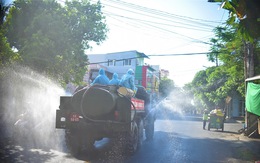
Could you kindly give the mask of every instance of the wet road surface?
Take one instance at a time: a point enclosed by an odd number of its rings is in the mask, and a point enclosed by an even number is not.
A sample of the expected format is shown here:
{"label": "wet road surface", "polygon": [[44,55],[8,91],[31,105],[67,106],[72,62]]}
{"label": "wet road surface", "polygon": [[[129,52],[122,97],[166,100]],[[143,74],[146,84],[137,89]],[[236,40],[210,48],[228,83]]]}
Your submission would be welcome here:
{"label": "wet road surface", "polygon": [[20,146],[11,142],[7,139],[2,139],[0,152],[1,156],[0,162],[30,162],[34,163],[47,162],[77,163],[81,162],[98,163],[102,162],[107,163],[109,162],[114,163],[120,162],[129,163],[172,163],[176,162],[191,163],[209,163],[228,162],[233,163],[242,162],[252,162],[260,160],[260,139],[250,139],[236,132],[243,127],[241,123],[225,123],[224,133],[219,130],[211,129],[210,131],[202,129],[202,121],[176,120],[156,120],[155,125],[155,133],[153,141],[144,141],[142,148],[132,156],[128,156],[123,152],[119,142],[115,142],[108,139],[104,139],[96,143],[96,148],[94,152],[89,154],[83,153],[77,158],[72,157],[66,150],[65,148],[58,148],[44,147],[34,148],[26,146]]}

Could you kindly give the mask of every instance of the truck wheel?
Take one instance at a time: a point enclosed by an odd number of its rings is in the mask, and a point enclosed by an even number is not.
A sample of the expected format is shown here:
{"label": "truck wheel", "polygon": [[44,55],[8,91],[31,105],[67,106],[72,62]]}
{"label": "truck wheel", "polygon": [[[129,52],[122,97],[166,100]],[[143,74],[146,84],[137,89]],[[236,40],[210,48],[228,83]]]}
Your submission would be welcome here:
{"label": "truck wheel", "polygon": [[137,151],[138,147],[138,141],[139,143],[138,137],[139,139],[138,131],[138,127],[136,122],[134,121],[132,125],[131,133],[130,133],[128,137],[127,144],[126,149],[127,147],[127,153],[130,155],[132,155]]}
{"label": "truck wheel", "polygon": [[65,135],[65,137],[66,145],[68,149],[72,156],[73,155],[74,157],[78,156],[81,151],[81,145],[79,136],[70,132],[70,130],[66,130]]}
{"label": "truck wheel", "polygon": [[86,139],[84,139],[84,150],[86,150],[87,152],[91,152],[95,149],[94,148],[95,139],[89,134],[88,133]]}
{"label": "truck wheel", "polygon": [[148,123],[145,129],[145,132],[146,138],[148,141],[153,139],[154,133],[154,121],[152,121]]}
{"label": "truck wheel", "polygon": [[140,120],[139,124],[138,125],[138,136],[139,134],[138,143],[138,149],[141,147],[143,142],[144,136],[143,132],[144,128],[143,120]]}

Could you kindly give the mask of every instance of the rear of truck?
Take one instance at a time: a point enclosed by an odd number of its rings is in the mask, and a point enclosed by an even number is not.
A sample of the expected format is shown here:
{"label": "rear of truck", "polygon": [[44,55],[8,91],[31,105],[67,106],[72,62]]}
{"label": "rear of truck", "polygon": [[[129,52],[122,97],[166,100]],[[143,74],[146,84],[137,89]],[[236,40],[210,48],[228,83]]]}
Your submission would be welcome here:
{"label": "rear of truck", "polygon": [[64,96],[60,97],[60,109],[56,111],[56,128],[65,129],[66,144],[72,154],[77,155],[83,148],[87,150],[92,150],[94,146],[95,141],[100,140],[105,137],[109,138],[124,139],[127,149],[130,153],[134,153],[141,145],[143,137],[143,131],[147,114],[145,110],[145,101],[139,99],[123,95],[118,92],[119,87],[111,85],[107,86],[95,85],[90,87],[86,87],[78,91],[72,96]]}

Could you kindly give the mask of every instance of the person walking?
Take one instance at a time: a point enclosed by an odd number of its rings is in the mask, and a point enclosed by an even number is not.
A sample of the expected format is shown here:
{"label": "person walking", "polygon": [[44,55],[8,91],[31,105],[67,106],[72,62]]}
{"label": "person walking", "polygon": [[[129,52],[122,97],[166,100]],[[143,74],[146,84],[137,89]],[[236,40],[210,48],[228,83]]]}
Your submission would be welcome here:
{"label": "person walking", "polygon": [[205,131],[206,124],[208,120],[208,111],[205,109],[203,113],[203,128]]}

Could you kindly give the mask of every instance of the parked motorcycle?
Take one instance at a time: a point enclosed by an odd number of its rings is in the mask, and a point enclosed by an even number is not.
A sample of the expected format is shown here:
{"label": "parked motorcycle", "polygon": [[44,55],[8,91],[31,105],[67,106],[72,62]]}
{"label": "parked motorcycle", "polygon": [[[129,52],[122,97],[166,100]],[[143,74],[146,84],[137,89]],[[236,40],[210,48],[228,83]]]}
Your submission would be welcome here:
{"label": "parked motorcycle", "polygon": [[33,131],[33,124],[30,120],[27,112],[20,114],[17,118],[17,119],[14,124],[13,128],[13,132],[12,137],[14,142],[20,145],[26,145],[33,144],[34,140],[33,135],[32,129]]}

